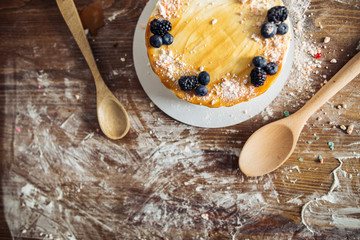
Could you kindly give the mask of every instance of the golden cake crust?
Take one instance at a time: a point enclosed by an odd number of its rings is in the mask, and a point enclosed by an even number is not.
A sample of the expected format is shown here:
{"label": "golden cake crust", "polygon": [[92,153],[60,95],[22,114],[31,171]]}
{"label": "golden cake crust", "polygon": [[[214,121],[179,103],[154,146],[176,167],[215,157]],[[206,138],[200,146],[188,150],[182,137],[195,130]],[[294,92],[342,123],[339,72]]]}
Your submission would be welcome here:
{"label": "golden cake crust", "polygon": [[[159,0],[153,10],[146,28],[145,39],[149,59],[152,69],[159,77],[162,83],[178,97],[192,103],[211,107],[232,106],[241,102],[247,101],[265,92],[275,81],[281,70],[290,40],[290,33],[265,39],[260,34],[261,25],[267,21],[266,16],[267,10],[274,6],[282,5],[281,0],[219,0],[215,1],[205,0]],[[253,68],[252,59],[256,56],[264,56],[268,62],[276,62],[280,70],[273,76],[268,75],[266,82],[263,86],[255,87],[250,83],[250,73]],[[150,22],[156,18],[166,19],[172,23],[172,29],[170,33],[175,37],[172,45],[163,45],[159,48],[155,48],[150,45],[149,38],[153,35],[150,31]],[[209,72],[211,80],[208,85],[209,93],[202,97],[198,96],[192,91],[184,91],[180,89],[178,82],[181,76],[190,75],[197,75],[203,70]]]}

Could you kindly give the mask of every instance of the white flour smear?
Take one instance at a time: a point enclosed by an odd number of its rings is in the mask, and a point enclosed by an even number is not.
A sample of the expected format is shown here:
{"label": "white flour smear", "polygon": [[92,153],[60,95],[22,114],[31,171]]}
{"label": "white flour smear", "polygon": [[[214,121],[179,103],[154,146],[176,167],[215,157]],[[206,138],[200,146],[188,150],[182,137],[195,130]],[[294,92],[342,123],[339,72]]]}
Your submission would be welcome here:
{"label": "white flour smear", "polygon": [[[161,231],[153,229],[150,234],[165,237],[167,231],[181,226],[185,223],[203,228],[203,236],[207,236],[207,231],[218,225],[227,225],[230,220],[233,224],[229,228],[229,232],[235,232],[247,223],[242,214],[248,211],[254,214],[265,211],[278,202],[277,193],[272,183],[272,178],[268,176],[254,180],[254,188],[247,192],[237,191],[235,186],[246,180],[239,178],[238,170],[230,170],[218,169],[223,176],[219,179],[219,172],[208,172],[207,169],[224,164],[221,156],[211,162],[205,160],[204,153],[200,148],[201,130],[175,122],[170,126],[163,125],[160,119],[150,132],[143,129],[138,119],[149,121],[159,113],[140,111],[139,116],[131,116],[132,130],[136,132],[138,138],[134,140],[134,148],[126,148],[106,140],[97,132],[84,132],[88,128],[84,122],[85,116],[80,110],[72,114],[62,124],[54,124],[47,112],[48,108],[35,106],[30,100],[26,105],[17,106],[18,116],[14,125],[21,128],[21,135],[15,135],[13,145],[15,149],[13,161],[7,163],[13,167],[3,178],[13,183],[11,187],[3,186],[4,196],[14,196],[4,199],[6,214],[11,230],[15,236],[32,234],[36,236],[42,233],[65,239],[89,234],[91,226],[95,225],[103,230],[119,234],[123,238],[134,236],[145,237],[150,233],[142,231],[144,223],[149,229],[156,225],[161,226]],[[175,139],[183,135],[189,136],[179,141],[166,142],[161,139]],[[204,213],[216,216],[216,221],[213,216],[210,221],[201,217]],[[92,239],[101,239],[101,233],[91,232]],[[204,203],[200,209],[194,207],[199,198]],[[182,188],[192,189],[193,194],[183,194]],[[227,154],[237,156],[240,149],[235,149]],[[60,145],[56,136],[61,136],[66,140]],[[9,193],[14,185],[18,186],[17,192]],[[260,181],[266,181],[266,185],[255,185]],[[219,207],[224,211],[218,212],[211,210]],[[121,179],[133,179],[124,184]],[[123,219],[115,219],[116,214],[120,214]],[[129,200],[128,195],[139,197]],[[98,212],[104,213],[99,217]],[[131,191],[138,192],[138,196]],[[141,223],[142,227],[135,227]]]}
{"label": "white flour smear", "polygon": [[350,0],[331,0],[334,2],[338,2],[338,3],[351,5],[355,8],[360,8],[360,1],[358,0],[348,1]]}
{"label": "white flour smear", "polygon": [[[329,229],[345,229],[360,230],[360,219],[357,217],[360,212],[360,198],[354,198],[354,195],[359,194],[359,188],[354,190],[348,186],[352,186],[351,182],[354,181],[356,182],[355,186],[359,186],[359,175],[353,179],[352,175],[348,176],[347,172],[342,169],[344,162],[348,159],[360,159],[360,153],[352,153],[355,155],[348,157],[338,157],[339,165],[337,168],[332,171],[333,179],[333,183],[330,188],[329,192],[325,195],[317,197],[303,205],[301,213],[301,218],[303,223],[311,232],[322,231]],[[351,206],[343,204],[351,202]],[[346,183],[342,186],[341,180],[342,180]],[[314,218],[314,214],[319,217]],[[327,225],[324,227],[324,222]],[[329,202],[331,207],[329,207]]]}
{"label": "white flour smear", "polygon": [[[251,234],[258,222],[266,221],[272,227],[276,238],[285,239],[293,237],[311,238],[324,221],[330,228],[351,229],[359,228],[359,220],[351,215],[360,213],[359,198],[353,201],[353,206],[342,206],[340,201],[355,191],[348,189],[349,182],[356,181],[359,187],[359,176],[354,174],[351,179],[340,167],[333,171],[334,185],[326,196],[315,195],[311,196],[299,195],[282,203],[275,184],[278,174],[271,174],[256,178],[245,178],[235,166],[240,152],[240,142],[235,142],[238,131],[224,128],[223,133],[229,140],[228,149],[218,149],[216,140],[202,140],[202,134],[208,130],[189,126],[173,121],[165,121],[163,113],[152,107],[139,105],[137,110],[129,114],[131,122],[130,138],[118,141],[110,141],[97,132],[96,117],[75,106],[85,93],[85,87],[72,87],[71,75],[64,77],[64,92],[52,92],[50,88],[54,82],[53,73],[45,71],[29,72],[26,79],[5,78],[9,85],[18,82],[26,83],[42,92],[34,97],[14,103],[6,102],[6,114],[18,113],[13,122],[6,125],[14,131],[12,138],[4,148],[13,150],[5,159],[6,173],[2,176],[5,213],[6,219],[13,237],[40,237],[48,239],[104,239],[133,239],[137,238],[154,239],[162,238],[181,239],[192,234],[187,225],[200,230],[194,239],[208,239],[214,230],[220,230],[226,239],[238,239],[244,234]],[[306,67],[317,65],[312,56],[314,46],[305,34],[305,12],[309,6],[309,0],[286,0],[295,29],[296,59],[289,82],[284,91],[294,93],[287,96],[287,105],[295,109],[308,98],[304,93],[312,92],[313,82]],[[298,209],[304,203],[301,216],[305,227],[287,218],[274,220],[274,215],[284,210]],[[136,95],[121,90],[121,102],[136,102]],[[301,174],[303,169],[296,166],[284,171],[286,175]],[[278,117],[270,106],[264,114],[267,118]],[[323,209],[323,201],[334,203],[334,209]],[[42,93],[57,104],[41,102]],[[128,71],[130,81],[137,81],[134,72]],[[260,232],[257,237],[263,239],[268,238]],[[341,164],[346,162],[346,158],[338,158]],[[58,103],[68,104],[70,110]],[[296,180],[290,178],[291,184],[296,184]],[[116,18],[116,12],[108,21]],[[201,149],[212,149],[210,153]],[[89,100],[94,106],[96,100]],[[209,154],[214,158],[209,162]],[[248,186],[245,190],[239,185]],[[280,104],[278,98],[274,104]]]}

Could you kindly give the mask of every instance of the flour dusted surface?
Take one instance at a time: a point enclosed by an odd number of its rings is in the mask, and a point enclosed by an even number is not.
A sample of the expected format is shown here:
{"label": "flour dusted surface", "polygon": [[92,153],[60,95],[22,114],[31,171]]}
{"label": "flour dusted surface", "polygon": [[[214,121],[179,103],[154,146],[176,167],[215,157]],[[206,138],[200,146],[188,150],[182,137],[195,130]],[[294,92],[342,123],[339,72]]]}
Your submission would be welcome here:
{"label": "flour dusted surface", "polygon": [[[52,239],[183,239],[189,236],[198,239],[250,239],[259,222],[266,223],[258,233],[258,239],[267,239],[269,232],[273,238],[286,239],[298,237],[310,239],[325,232],[331,236],[356,236],[359,209],[358,188],[352,188],[359,180],[359,169],[353,168],[358,164],[359,154],[355,151],[360,144],[343,137],[347,134],[338,128],[332,129],[328,123],[349,125],[346,119],[348,113],[358,108],[349,101],[343,100],[348,109],[335,107],[343,102],[329,102],[311,119],[313,124],[305,126],[305,131],[316,133],[320,140],[310,134],[302,137],[299,143],[304,151],[287,163],[277,172],[258,178],[246,178],[238,169],[237,162],[241,146],[252,131],[269,121],[282,117],[283,110],[293,111],[303,104],[320,86],[326,80],[316,74],[329,58],[314,59],[313,55],[322,50],[324,56],[329,53],[310,38],[301,35],[306,29],[302,20],[309,1],[287,1],[290,10],[299,12],[299,18],[294,13],[297,32],[296,63],[288,84],[281,95],[260,115],[241,125],[220,129],[202,129],[185,125],[172,120],[149,102],[136,80],[131,60],[119,61],[122,67],[110,65],[110,75],[104,73],[110,87],[116,84],[115,94],[128,109],[132,126],[128,136],[122,140],[114,142],[106,139],[98,129],[95,110],[96,102],[93,93],[92,80],[85,64],[82,74],[73,74],[79,66],[79,61],[65,62],[63,72],[45,67],[38,70],[38,56],[47,56],[40,51],[45,46],[36,45],[34,57],[18,55],[17,66],[26,69],[26,74],[7,74],[4,82],[11,85],[6,92],[5,116],[15,116],[4,123],[4,148],[8,149],[4,155],[3,161],[6,170],[2,176],[2,187],[5,218],[13,236]],[[342,144],[352,150],[341,156],[327,147],[325,137],[337,130],[339,138],[331,140],[335,143],[335,149]],[[241,85],[231,84],[231,79],[237,77],[230,74],[223,77],[228,80],[222,86],[235,93],[241,89]],[[69,46],[63,46],[57,57],[73,56],[70,39]],[[315,162],[319,152],[324,158],[324,164]],[[356,120],[352,136],[357,137],[359,128]],[[302,206],[305,225],[301,224],[300,210]],[[132,90],[121,88],[124,82],[128,82]],[[31,97],[22,95],[25,89],[31,92]],[[307,188],[298,188],[304,186],[318,186],[311,191]],[[7,69],[15,68],[9,60]],[[324,140],[325,147],[315,142]],[[177,59],[174,52],[170,61]],[[303,157],[303,162],[298,161],[296,157]],[[118,15],[113,24],[123,16]],[[319,173],[326,178],[318,179]]]}

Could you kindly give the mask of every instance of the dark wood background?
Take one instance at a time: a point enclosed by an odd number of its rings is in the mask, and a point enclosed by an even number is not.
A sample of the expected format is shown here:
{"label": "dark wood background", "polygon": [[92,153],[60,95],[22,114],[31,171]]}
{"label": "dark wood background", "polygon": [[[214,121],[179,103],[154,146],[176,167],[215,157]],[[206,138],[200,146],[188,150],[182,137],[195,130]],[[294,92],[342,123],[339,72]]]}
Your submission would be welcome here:
{"label": "dark wood background", "polygon": [[[360,227],[331,225],[330,220],[318,215],[313,216],[315,233],[311,233],[301,222],[301,208],[307,202],[327,194],[333,182],[332,172],[339,164],[338,158],[345,160],[342,169],[348,173],[341,181],[341,188],[333,190],[339,192],[348,189],[341,203],[322,202],[318,209],[331,209],[351,207],[356,210],[348,215],[359,222],[360,194],[359,173],[360,112],[359,76],[308,120],[294,153],[282,168],[262,178],[251,179],[244,176],[237,167],[238,152],[251,133],[266,123],[283,117],[283,103],[289,89],[285,88],[272,106],[273,115],[266,119],[259,115],[245,122],[228,128],[204,129],[189,127],[175,121],[151,105],[137,78],[132,58],[132,45],[134,29],[147,0],[102,1],[106,20],[116,11],[123,10],[113,21],[107,21],[96,37],[88,37],[100,71],[106,83],[124,105],[128,112],[133,124],[129,133],[123,140],[109,141],[97,130],[95,91],[90,72],[76,44],[71,37],[54,1],[36,0],[1,0],[0,5],[0,91],[1,153],[0,226],[0,239],[10,239],[10,228],[14,239],[35,239],[44,238],[36,227],[27,225],[27,216],[37,212],[36,207],[18,211],[5,219],[7,200],[13,198],[15,202],[21,202],[22,196],[18,191],[27,183],[34,185],[48,197],[56,191],[46,184],[57,178],[64,193],[63,207],[73,214],[77,214],[83,219],[70,226],[57,227],[58,231],[69,228],[76,239],[201,239],[272,239],[277,238],[360,239]],[[318,90],[325,74],[328,79],[354,55],[360,39],[360,5],[358,1],[348,1],[312,0],[306,33],[319,44],[325,36],[331,37],[323,61],[323,66],[313,78]],[[25,154],[37,155],[31,150],[23,150],[24,146],[31,147],[35,140],[42,137],[51,140],[64,151],[80,143],[90,133],[95,133],[94,137],[104,148],[95,144],[91,146],[104,155],[107,165],[98,162],[100,157],[94,151],[87,155],[92,165],[89,171],[98,181],[77,178],[75,169],[60,169],[61,156],[59,149],[49,158],[53,160],[50,175],[36,170],[37,161]],[[184,145],[189,145],[194,158],[209,163],[208,167],[200,168],[190,160],[175,157],[176,161],[191,163],[186,166],[174,165],[173,172],[168,169],[158,180],[163,181],[167,179],[176,190],[167,190],[170,186],[143,188],[148,183],[157,179],[148,179],[145,170],[144,180],[135,184],[133,176],[138,170],[131,165],[140,164],[141,168],[155,167],[157,163],[145,162],[152,158],[136,159],[145,153],[154,154],[153,149],[174,144],[174,157],[177,149],[184,150]],[[235,203],[231,207],[209,202],[205,196],[226,190],[223,179],[230,181],[228,186],[235,194],[246,193],[263,194],[265,206],[259,206],[259,211],[243,208]],[[142,214],[139,218],[127,215],[131,211],[142,211],[141,207],[150,202],[161,208],[165,201],[155,194],[162,189],[168,194],[164,215],[159,219]],[[68,137],[57,126],[81,111],[76,141]],[[123,163],[114,160],[102,149],[110,149],[112,153],[119,149],[119,155],[126,152],[128,161]],[[40,112],[38,117],[31,119],[22,112],[30,102]],[[193,178],[188,168],[196,169],[194,176],[210,173],[213,181],[199,176],[192,185],[183,185]],[[107,194],[99,183],[103,180],[113,188],[114,195]],[[354,131],[350,136],[338,127],[343,124],[347,126],[354,125]],[[81,184],[88,185],[88,190],[77,193],[70,189]],[[160,130],[162,125],[169,133],[161,132],[161,139],[154,137],[153,131]],[[79,99],[65,98],[67,93],[82,93]],[[67,238],[59,232],[54,232],[49,228],[47,232],[60,239]],[[92,1],[79,0],[75,4],[81,9]],[[39,119],[45,127],[33,128],[35,119]],[[121,173],[112,175],[106,165],[118,169]],[[191,223],[185,221],[190,218],[181,215],[193,216],[191,212],[198,213]],[[159,161],[173,154],[168,148],[167,154],[159,155]],[[329,150],[327,145],[329,141],[336,143],[334,151]],[[200,193],[194,190],[201,185],[207,189]],[[320,153],[324,159],[323,165],[316,158]],[[294,112],[304,104],[298,104],[289,111]],[[337,64],[328,64],[331,58],[337,58]],[[177,135],[170,129],[185,129]],[[104,227],[108,222],[112,223],[112,230]],[[70,83],[64,85],[64,78],[70,78]],[[297,173],[293,166],[299,166],[301,174]],[[286,200],[298,198],[298,204]],[[271,188],[265,188],[267,181],[271,181]],[[42,81],[41,77],[45,72],[48,78]],[[177,225],[170,224],[172,215]],[[338,109],[340,104],[346,104],[346,108]],[[47,109],[45,113],[40,111],[44,105]],[[314,140],[314,132],[318,135],[319,140]],[[18,182],[14,175],[23,177]],[[242,221],[236,223],[234,216]],[[74,174],[72,179],[66,172]],[[14,208],[25,208],[20,204]],[[45,135],[43,129],[50,130]],[[142,145],[139,136],[144,138]],[[114,69],[120,72],[114,75]],[[300,156],[305,162],[299,162]],[[88,219],[87,214],[94,216]],[[51,151],[43,153],[51,155]]]}

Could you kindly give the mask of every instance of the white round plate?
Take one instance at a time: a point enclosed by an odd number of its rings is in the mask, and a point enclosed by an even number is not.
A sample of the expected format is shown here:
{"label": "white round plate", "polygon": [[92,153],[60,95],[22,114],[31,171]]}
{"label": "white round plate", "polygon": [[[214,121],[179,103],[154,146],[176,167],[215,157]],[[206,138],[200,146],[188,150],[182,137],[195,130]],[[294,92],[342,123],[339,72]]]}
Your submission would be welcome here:
{"label": "white round plate", "polygon": [[135,31],[133,45],[133,53],[135,69],[140,82],[143,88],[146,93],[156,106],[169,116],[181,122],[194,126],[206,128],[217,128],[235,125],[249,119],[260,112],[274,100],[284,86],[291,69],[293,59],[294,45],[292,27],[290,26],[291,39],[286,58],[281,71],[277,79],[265,93],[252,99],[247,102],[243,102],[231,107],[210,108],[203,106],[192,104],[184,100],[180,99],[171,91],[164,86],[158,77],[153,71],[149,63],[145,41],[145,29],[141,27],[147,24],[148,20],[157,0],[150,0],[145,7],[138,21]]}

